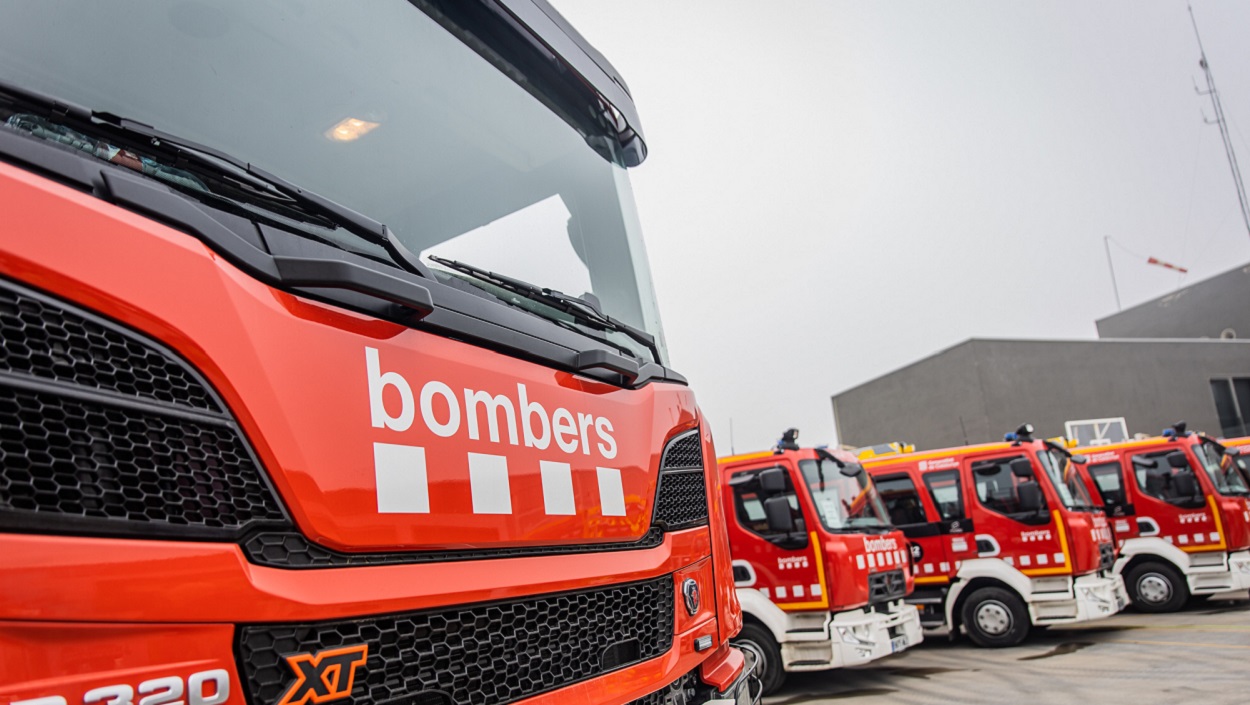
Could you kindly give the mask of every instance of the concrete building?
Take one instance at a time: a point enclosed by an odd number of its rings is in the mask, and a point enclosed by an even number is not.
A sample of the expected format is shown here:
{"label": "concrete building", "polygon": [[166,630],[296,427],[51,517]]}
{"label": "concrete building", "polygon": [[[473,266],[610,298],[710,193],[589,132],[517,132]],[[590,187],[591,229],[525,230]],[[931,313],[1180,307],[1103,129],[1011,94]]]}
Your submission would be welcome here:
{"label": "concrete building", "polygon": [[1099,337],[1115,339],[1126,338],[1250,338],[1250,263],[1178,290],[1174,292],[1096,321]]}
{"label": "concrete building", "polygon": [[[1156,434],[1179,419],[1187,421],[1190,428],[1225,435],[1250,435],[1250,340],[1131,340],[1045,341],[973,339],[831,397],[839,442],[861,446],[890,441],[905,441],[925,449],[997,440],[1023,422],[1032,423],[1045,437],[1065,434],[1067,421],[1124,417],[1128,433]],[[1227,390],[1223,399],[1216,388]]]}

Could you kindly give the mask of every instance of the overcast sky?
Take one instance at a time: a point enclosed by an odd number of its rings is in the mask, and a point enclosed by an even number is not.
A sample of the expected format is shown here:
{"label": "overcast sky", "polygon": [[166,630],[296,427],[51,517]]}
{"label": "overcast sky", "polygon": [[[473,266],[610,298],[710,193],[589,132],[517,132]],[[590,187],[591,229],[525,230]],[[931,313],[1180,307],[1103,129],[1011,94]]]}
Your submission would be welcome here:
{"label": "overcast sky", "polygon": [[[632,175],[673,365],[689,378],[714,429],[718,453],[730,452],[730,422],[737,452],[766,448],[789,426],[799,426],[806,444],[835,441],[830,396],[971,337],[1094,338],[1094,320],[1116,311],[1102,239],[1108,234],[1132,252],[1188,266],[1190,283],[1250,261],[1250,238],[1242,222],[1218,130],[1202,122],[1210,100],[1193,92],[1204,80],[1185,2],[828,2],[735,2],[552,0],[553,4],[622,72],[638,105],[651,156]],[[1244,173],[1250,173],[1250,2],[1200,0],[1193,5]],[[1115,270],[1125,308],[1176,289],[1179,277],[1113,245]]]}

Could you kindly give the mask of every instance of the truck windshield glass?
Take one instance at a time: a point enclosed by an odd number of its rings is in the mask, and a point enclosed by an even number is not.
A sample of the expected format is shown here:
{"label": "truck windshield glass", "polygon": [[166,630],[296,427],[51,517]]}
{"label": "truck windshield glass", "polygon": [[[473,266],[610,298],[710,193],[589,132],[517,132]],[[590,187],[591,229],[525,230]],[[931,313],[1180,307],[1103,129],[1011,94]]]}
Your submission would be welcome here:
{"label": "truck windshield glass", "polygon": [[[570,110],[567,97],[541,99],[521,85],[527,81],[514,70],[515,80],[409,2],[332,3],[307,0],[156,3],[128,0],[100,3],[40,0],[6,4],[0,24],[0,80],[94,110],[116,114],[220,151],[386,224],[411,251],[460,261],[572,295],[595,294],[604,313],[654,335],[663,357],[664,341],[629,182],[617,142],[605,133],[597,135],[590,109]],[[64,143],[79,140],[14,109],[0,111],[0,129],[16,129]],[[175,186],[198,189],[193,175],[137,156],[135,169]],[[623,335],[607,335],[649,361],[650,353]],[[95,144],[91,151],[115,161],[111,145]],[[462,278],[431,263],[439,279]],[[537,315],[553,317],[539,306],[523,306]]]}
{"label": "truck windshield glass", "polygon": [[885,529],[891,526],[886,510],[869,475],[865,472],[855,477],[847,477],[841,473],[837,464],[827,459],[819,460],[800,460],[799,466],[821,521],[827,530],[843,532],[864,529],[878,528]]}
{"label": "truck windshield glass", "polygon": [[1236,464],[1235,459],[1224,455],[1217,447],[1210,443],[1204,442],[1198,445],[1197,453],[1204,469],[1218,492],[1223,495],[1229,495],[1242,496],[1250,493],[1243,476]]}
{"label": "truck windshield glass", "polygon": [[1066,456],[1052,449],[1047,449],[1037,453],[1040,462],[1065,507],[1069,509],[1084,510],[1091,509],[1093,505],[1084,483],[1077,469]]}

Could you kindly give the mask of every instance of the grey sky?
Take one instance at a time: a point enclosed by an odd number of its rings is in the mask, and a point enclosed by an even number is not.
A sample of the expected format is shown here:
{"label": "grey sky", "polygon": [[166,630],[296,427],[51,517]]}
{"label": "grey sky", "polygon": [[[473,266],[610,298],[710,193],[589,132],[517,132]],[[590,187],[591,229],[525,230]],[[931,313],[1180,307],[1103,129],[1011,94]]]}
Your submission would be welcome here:
{"label": "grey sky", "polygon": [[[834,441],[830,395],[970,337],[1095,338],[1094,320],[1116,310],[1101,239],[1108,234],[1133,251],[1190,267],[1190,283],[1250,260],[1250,238],[1242,224],[1217,129],[1201,122],[1210,102],[1194,93],[1199,54],[1184,2],[783,2],[551,0],[623,73],[638,104],[651,153],[633,179],[674,367],[688,376],[714,428],[719,453],[730,452],[730,418],[737,452],[765,448],[792,424],[808,443]],[[1199,1],[1194,7],[1243,168],[1250,176],[1250,3]],[[1178,276],[1114,249],[1121,296],[1126,307],[1175,289]]]}

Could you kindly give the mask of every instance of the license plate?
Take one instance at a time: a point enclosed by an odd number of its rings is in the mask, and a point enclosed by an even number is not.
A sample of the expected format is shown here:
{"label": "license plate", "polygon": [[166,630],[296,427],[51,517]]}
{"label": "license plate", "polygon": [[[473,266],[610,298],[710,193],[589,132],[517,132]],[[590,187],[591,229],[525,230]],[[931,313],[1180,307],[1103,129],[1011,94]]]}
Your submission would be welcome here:
{"label": "license plate", "polygon": [[899,636],[891,639],[891,653],[895,653],[904,650],[908,647],[908,640],[907,636]]}

